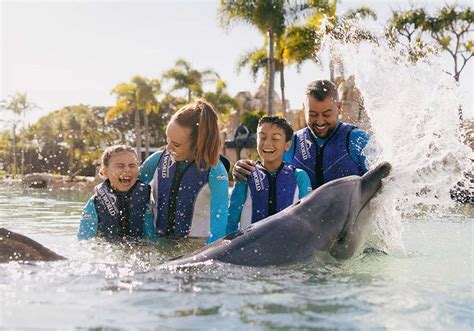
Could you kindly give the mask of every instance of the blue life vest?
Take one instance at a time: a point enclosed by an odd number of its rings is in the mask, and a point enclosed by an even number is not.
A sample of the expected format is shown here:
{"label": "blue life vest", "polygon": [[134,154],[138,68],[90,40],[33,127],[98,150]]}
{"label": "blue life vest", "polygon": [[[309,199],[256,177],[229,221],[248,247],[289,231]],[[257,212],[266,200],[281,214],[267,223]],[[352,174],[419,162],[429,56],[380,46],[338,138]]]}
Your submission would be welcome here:
{"label": "blue life vest", "polygon": [[323,146],[319,147],[312,133],[308,127],[301,129],[295,133],[296,139],[295,154],[291,165],[304,170],[309,174],[313,190],[318,187],[327,182],[343,177],[353,175],[361,176],[363,172],[359,165],[350,157],[349,148],[350,132],[357,127],[349,124],[340,123],[336,128],[334,133],[327,139]]}
{"label": "blue life vest", "polygon": [[107,239],[112,239],[124,237],[143,238],[144,217],[150,198],[150,186],[139,181],[127,192],[117,192],[111,188],[109,180],[107,180],[97,186],[94,199],[94,203],[98,218],[98,235]]}
{"label": "blue life vest", "polygon": [[278,212],[293,204],[297,183],[294,173],[294,167],[284,162],[275,174],[270,174],[261,164],[257,164],[254,170],[248,178],[247,183],[250,191],[252,202],[252,214],[251,223],[254,223]]}
{"label": "blue life vest", "polygon": [[156,192],[155,198],[156,210],[155,226],[159,235],[174,237],[184,237],[188,235],[191,228],[196,199],[200,191],[208,182],[209,170],[200,171],[194,162],[190,162],[182,172],[177,172],[177,164],[173,159],[169,151],[165,151],[161,156],[154,176]]}

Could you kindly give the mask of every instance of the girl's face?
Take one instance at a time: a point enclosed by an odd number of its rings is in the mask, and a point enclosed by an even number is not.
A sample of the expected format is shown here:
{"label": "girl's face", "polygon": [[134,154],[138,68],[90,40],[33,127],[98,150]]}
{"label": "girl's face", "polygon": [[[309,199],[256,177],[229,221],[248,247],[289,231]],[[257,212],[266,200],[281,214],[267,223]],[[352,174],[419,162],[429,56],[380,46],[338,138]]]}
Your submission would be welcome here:
{"label": "girl's face", "polygon": [[191,129],[187,127],[180,126],[175,120],[171,120],[168,126],[166,131],[167,139],[167,150],[171,152],[172,156],[175,161],[186,161],[190,162],[194,160],[194,150],[193,143],[191,140]]}
{"label": "girl's face", "polygon": [[114,153],[109,161],[109,165],[102,168],[102,173],[105,178],[109,179],[111,185],[114,190],[121,192],[126,192],[130,190],[136,182],[138,177],[138,161],[135,155],[128,151],[121,151],[123,152]]}

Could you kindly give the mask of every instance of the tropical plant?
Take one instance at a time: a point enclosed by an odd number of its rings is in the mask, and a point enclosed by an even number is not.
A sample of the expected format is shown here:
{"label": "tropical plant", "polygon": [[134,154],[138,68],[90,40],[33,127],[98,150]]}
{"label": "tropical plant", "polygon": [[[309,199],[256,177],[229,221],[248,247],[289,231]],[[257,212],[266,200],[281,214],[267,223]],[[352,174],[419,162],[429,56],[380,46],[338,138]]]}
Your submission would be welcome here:
{"label": "tropical plant", "polygon": [[219,81],[219,76],[215,71],[208,69],[202,71],[192,68],[190,63],[183,59],[178,59],[175,63],[174,67],[163,74],[163,80],[168,81],[172,81],[172,91],[186,90],[187,102],[190,103],[193,97],[200,97],[203,93],[203,85],[206,83],[213,83]]}
{"label": "tropical plant", "polygon": [[218,80],[216,84],[215,92],[207,92],[203,94],[203,97],[213,105],[222,123],[228,120],[232,109],[238,109],[238,102],[228,94],[226,90],[227,86],[223,80]]}
{"label": "tropical plant", "polygon": [[255,26],[262,34],[268,38],[268,54],[267,86],[268,90],[267,111],[269,115],[273,114],[272,102],[273,98],[275,69],[274,62],[274,53],[275,39],[282,35],[285,29],[285,20],[287,12],[286,1],[282,0],[257,0],[253,1],[239,0],[221,0],[221,4],[219,10],[220,24],[225,28],[229,28],[231,24],[235,22]]}
{"label": "tropical plant", "polygon": [[[337,7],[337,0],[330,1],[322,1],[307,18],[305,23],[301,25],[293,25],[288,27],[284,36],[285,46],[283,52],[283,58],[287,63],[296,65],[299,69],[303,63],[309,60],[319,63],[318,54],[320,50],[324,36],[328,35],[334,39],[344,42],[359,42],[362,40],[368,40],[375,41],[376,37],[369,32],[357,26],[356,22],[361,19],[370,18],[376,19],[376,13],[371,9],[364,6],[348,11],[341,15],[337,15],[336,11]],[[343,75],[343,65],[338,58],[333,49],[330,49],[330,55],[329,68],[331,81],[335,81],[335,65],[338,64],[341,72]]]}
{"label": "tropical plant", "polygon": [[149,143],[150,139],[148,121],[148,115],[152,112],[158,112],[159,106],[156,96],[160,91],[161,88],[159,80],[150,80],[144,77],[138,76],[134,76],[129,83],[122,83],[117,85],[111,92],[117,96],[117,103],[107,112],[105,120],[107,122],[128,112],[134,112],[135,114],[134,120],[135,124],[135,138],[137,153],[140,161],[141,159],[141,149],[142,145],[141,138],[141,126],[140,113],[143,113],[144,118],[145,136],[145,152],[146,158],[149,154]]}
{"label": "tropical plant", "polygon": [[[15,95],[9,97],[8,100],[2,100],[0,103],[0,109],[11,112],[14,117],[11,122],[12,124],[12,154],[13,156],[12,173],[14,176],[16,174],[17,164],[17,151],[16,130],[17,126],[20,121],[18,117],[22,116],[23,127],[24,129],[25,121],[25,115],[27,111],[31,110],[36,107],[28,98],[26,93],[17,92]],[[21,173],[23,176],[24,170],[24,141],[22,145],[23,146],[21,154]]]}

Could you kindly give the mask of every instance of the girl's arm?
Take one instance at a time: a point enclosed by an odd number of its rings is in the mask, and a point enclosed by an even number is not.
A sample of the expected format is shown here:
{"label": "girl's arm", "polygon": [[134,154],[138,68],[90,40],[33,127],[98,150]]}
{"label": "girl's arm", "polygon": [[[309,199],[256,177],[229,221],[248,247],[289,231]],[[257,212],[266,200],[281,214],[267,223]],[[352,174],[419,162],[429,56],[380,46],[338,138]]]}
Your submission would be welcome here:
{"label": "girl's arm", "polygon": [[98,228],[98,218],[94,203],[94,197],[89,199],[86,205],[83,209],[80,222],[79,229],[77,236],[78,240],[84,240],[96,237]]}

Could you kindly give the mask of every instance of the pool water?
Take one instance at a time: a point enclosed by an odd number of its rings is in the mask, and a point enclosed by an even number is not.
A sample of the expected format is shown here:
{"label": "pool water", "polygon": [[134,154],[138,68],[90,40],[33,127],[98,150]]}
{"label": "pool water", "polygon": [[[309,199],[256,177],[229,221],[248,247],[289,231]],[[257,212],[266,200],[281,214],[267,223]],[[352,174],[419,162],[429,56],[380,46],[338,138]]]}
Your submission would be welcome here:
{"label": "pool water", "polygon": [[19,264],[15,262],[0,265],[0,328],[53,328],[57,329],[96,328],[152,329],[173,328],[196,329],[258,329],[279,328],[366,329],[431,329],[472,330],[474,325],[473,258],[474,211],[472,206],[464,206],[436,220],[406,219],[402,221],[404,253],[392,254],[373,253],[361,255],[341,264],[323,253],[304,263],[280,267],[243,267],[216,263],[193,269],[181,270],[163,268],[162,263],[176,254],[192,250],[193,244],[164,248],[154,245],[141,245],[133,247],[116,246],[97,240],[82,242],[76,240],[80,212],[87,196],[65,192],[56,193],[45,190],[31,190],[1,187],[0,192],[0,226],[27,235],[68,258],[68,261]]}

